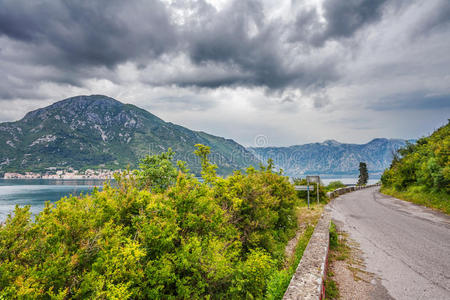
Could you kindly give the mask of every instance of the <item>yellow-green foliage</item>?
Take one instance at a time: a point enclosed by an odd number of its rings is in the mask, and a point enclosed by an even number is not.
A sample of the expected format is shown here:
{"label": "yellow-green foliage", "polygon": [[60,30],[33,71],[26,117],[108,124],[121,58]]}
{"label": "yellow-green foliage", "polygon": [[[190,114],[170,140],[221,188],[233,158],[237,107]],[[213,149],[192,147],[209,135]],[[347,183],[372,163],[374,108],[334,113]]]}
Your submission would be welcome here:
{"label": "yellow-green foliage", "polygon": [[394,157],[391,167],[384,172],[381,179],[384,188],[389,188],[399,192],[412,192],[413,189],[416,192],[428,194],[432,197],[435,193],[448,202],[445,206],[449,206],[450,190],[450,121],[448,124],[435,131],[431,136],[419,139],[415,144],[408,144],[405,148],[398,150],[398,156]]}
{"label": "yellow-green foliage", "polygon": [[298,203],[293,188],[286,178],[268,169],[256,170],[251,168],[245,173],[238,172],[225,179],[215,176],[215,167],[208,162],[209,148],[199,145],[197,153],[202,160],[204,182],[200,181],[180,167],[175,178],[173,176],[175,168],[166,163],[171,157],[171,152],[144,160],[139,170],[118,175],[115,184],[106,184],[102,191],[95,190],[91,195],[64,198],[53,205],[48,203],[43,211],[32,220],[28,207],[17,208],[0,230],[0,298],[53,299],[75,298],[80,299],[148,299],[211,298],[216,299],[261,298],[266,292],[268,282],[272,274],[282,267],[284,247],[296,228],[295,207]]}

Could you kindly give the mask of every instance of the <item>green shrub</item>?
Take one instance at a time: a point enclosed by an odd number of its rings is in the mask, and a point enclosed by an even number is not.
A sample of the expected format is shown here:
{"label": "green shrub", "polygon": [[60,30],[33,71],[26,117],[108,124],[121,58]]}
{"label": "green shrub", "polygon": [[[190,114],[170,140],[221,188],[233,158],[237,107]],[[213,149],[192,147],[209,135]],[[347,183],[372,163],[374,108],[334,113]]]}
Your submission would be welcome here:
{"label": "green shrub", "polygon": [[[434,199],[450,199],[450,120],[449,123],[435,131],[431,136],[419,139],[415,144],[408,144],[397,152],[390,167],[386,169],[381,177],[381,181],[384,189],[387,190],[391,189],[396,192],[402,192],[406,195],[410,193],[413,188],[423,194],[404,197],[406,200],[415,199],[417,200],[428,195],[439,195]],[[448,206],[448,203],[443,205]]]}
{"label": "green shrub", "polygon": [[333,181],[331,182],[327,185],[325,189],[328,193],[328,191],[333,191],[339,188],[342,188],[346,186],[345,184],[340,181]]}
{"label": "green shrub", "polygon": [[187,172],[181,163],[177,169],[171,164],[172,154],[169,150],[166,154],[144,158],[138,171],[126,171],[117,176],[114,185],[106,184],[102,191],[95,190],[91,195],[64,198],[53,204],[47,203],[44,209],[33,221],[28,207],[16,208],[13,215],[8,216],[5,226],[0,229],[0,298],[77,298],[121,299],[228,298],[261,298],[265,295],[270,278],[280,269],[284,260],[284,247],[297,228],[295,211],[298,201],[293,188],[286,178],[266,167],[259,171],[249,167],[246,173],[237,172],[225,179],[215,175],[215,166],[208,161],[209,148],[199,144],[197,153],[202,160],[203,183]]}

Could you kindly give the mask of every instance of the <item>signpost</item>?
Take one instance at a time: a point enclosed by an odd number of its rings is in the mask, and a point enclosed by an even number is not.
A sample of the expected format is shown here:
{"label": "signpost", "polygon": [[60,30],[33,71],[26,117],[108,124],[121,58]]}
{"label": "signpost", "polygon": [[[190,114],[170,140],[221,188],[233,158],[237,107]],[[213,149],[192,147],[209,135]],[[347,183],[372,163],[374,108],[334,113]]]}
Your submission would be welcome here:
{"label": "signpost", "polygon": [[309,207],[309,192],[310,186],[308,185],[298,185],[294,186],[294,188],[296,191],[307,191],[308,199],[308,209]]}
{"label": "signpost", "polygon": [[307,191],[307,195],[308,207],[309,209],[310,203],[310,193],[309,195],[310,187],[310,182],[314,182],[317,183],[317,203],[319,203],[319,190],[320,180],[320,176],[306,176],[307,184],[308,185],[295,185],[294,188],[297,191]]}
{"label": "signpost", "polygon": [[294,189],[297,191],[307,191],[309,188],[309,186],[305,185],[298,185],[294,186]]}
{"label": "signpost", "polygon": [[[307,182],[309,186],[309,182],[313,182],[317,183],[317,203],[319,203],[319,192],[320,180],[320,176],[306,176]],[[308,197],[309,199],[309,194]]]}

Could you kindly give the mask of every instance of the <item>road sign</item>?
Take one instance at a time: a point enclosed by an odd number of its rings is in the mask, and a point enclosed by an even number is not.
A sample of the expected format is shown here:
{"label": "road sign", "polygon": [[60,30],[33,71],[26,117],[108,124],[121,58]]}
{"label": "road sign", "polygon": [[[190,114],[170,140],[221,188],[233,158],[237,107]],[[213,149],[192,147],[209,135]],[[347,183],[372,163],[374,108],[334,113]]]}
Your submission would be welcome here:
{"label": "road sign", "polygon": [[[317,183],[317,203],[319,203],[319,192],[320,180],[320,176],[306,176],[307,184],[309,185],[310,182],[314,182]],[[308,209],[309,207],[309,189],[308,191]]]}
{"label": "road sign", "polygon": [[307,191],[308,189],[311,190],[309,189],[314,188],[314,186],[302,185],[297,185],[293,187],[295,188],[294,189],[297,191]]}
{"label": "road sign", "polygon": [[319,183],[320,185],[320,176],[306,176],[306,180],[309,182]]}

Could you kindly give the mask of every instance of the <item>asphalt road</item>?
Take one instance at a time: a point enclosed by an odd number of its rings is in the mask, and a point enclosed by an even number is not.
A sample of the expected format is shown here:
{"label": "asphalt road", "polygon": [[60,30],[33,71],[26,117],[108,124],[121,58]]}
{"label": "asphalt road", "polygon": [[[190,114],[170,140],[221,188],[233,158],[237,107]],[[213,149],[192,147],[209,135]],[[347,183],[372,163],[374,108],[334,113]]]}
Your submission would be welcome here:
{"label": "asphalt road", "polygon": [[[360,245],[366,265],[366,270],[375,274],[381,279],[381,283],[392,298],[399,299],[450,299],[450,217],[432,210],[379,193],[379,188],[375,187],[349,193],[336,198],[330,205],[332,212],[332,217]],[[381,298],[389,298],[388,295]]]}

